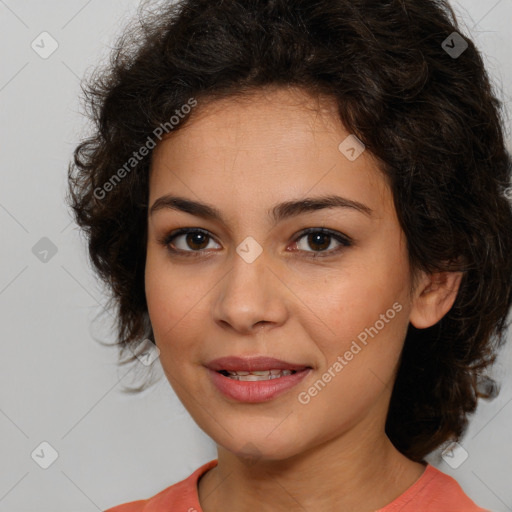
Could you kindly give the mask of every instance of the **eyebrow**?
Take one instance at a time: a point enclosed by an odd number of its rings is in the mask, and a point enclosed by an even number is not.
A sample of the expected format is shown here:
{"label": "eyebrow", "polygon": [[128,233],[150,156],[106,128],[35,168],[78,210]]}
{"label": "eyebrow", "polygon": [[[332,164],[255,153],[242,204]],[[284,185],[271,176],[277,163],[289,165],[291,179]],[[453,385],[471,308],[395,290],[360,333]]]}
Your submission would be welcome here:
{"label": "eyebrow", "polygon": [[[362,203],[335,195],[326,195],[328,196],[313,197],[292,201],[287,201],[276,205],[270,209],[268,213],[271,220],[276,224],[282,220],[300,215],[306,213],[331,208],[346,208],[358,211],[370,217],[372,216],[373,210]],[[149,211],[150,216],[159,210],[168,209],[185,212],[203,218],[216,220],[226,224],[222,214],[218,209],[213,206],[200,202],[190,200],[182,197],[170,195],[163,195],[154,202]]]}

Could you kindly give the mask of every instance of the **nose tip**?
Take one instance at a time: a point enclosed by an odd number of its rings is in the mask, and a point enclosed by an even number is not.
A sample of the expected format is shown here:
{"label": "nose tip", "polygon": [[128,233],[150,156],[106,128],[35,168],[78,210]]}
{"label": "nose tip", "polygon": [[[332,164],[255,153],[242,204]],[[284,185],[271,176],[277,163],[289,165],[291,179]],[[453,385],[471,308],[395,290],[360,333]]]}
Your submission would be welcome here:
{"label": "nose tip", "polygon": [[231,326],[240,333],[248,334],[255,331],[263,331],[275,325],[281,325],[287,318],[286,302],[276,288],[279,283],[263,261],[259,260],[249,264],[244,261],[239,261],[225,277],[218,289],[219,293],[214,306],[214,318],[225,326]]}

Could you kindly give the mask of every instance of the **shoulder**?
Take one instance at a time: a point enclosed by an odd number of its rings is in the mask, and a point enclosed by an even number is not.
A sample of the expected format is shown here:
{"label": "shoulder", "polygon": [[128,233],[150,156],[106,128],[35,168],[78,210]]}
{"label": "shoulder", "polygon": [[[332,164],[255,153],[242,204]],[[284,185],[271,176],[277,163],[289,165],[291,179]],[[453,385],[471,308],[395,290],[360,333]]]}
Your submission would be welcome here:
{"label": "shoulder", "polygon": [[490,512],[474,503],[465,493],[463,489],[455,479],[439,470],[432,465],[428,464],[423,474],[417,482],[390,504],[377,512],[396,512],[399,510],[402,512]]}
{"label": "shoulder", "polygon": [[168,487],[157,494],[150,498],[117,505],[104,511],[105,512],[167,512],[171,506],[185,506],[184,510],[195,509],[200,511],[197,489],[197,483],[200,477],[210,469],[217,465],[217,458],[203,465],[197,469],[188,477]]}

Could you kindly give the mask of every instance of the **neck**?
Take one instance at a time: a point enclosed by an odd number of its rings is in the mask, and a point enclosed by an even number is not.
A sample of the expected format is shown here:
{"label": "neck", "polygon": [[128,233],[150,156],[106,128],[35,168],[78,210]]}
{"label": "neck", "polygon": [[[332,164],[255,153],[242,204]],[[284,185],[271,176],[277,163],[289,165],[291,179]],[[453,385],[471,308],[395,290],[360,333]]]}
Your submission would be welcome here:
{"label": "neck", "polygon": [[219,446],[218,451],[218,465],[201,478],[198,487],[200,504],[204,512],[214,512],[227,508],[244,512],[256,509],[262,512],[321,510],[325,512],[348,510],[352,512],[370,512],[386,506],[417,481],[425,469],[425,465],[411,461],[396,450],[385,434],[374,436],[375,426],[371,428],[347,432],[342,436],[325,442],[299,454],[282,460],[272,460],[265,456],[255,460],[246,460]]}

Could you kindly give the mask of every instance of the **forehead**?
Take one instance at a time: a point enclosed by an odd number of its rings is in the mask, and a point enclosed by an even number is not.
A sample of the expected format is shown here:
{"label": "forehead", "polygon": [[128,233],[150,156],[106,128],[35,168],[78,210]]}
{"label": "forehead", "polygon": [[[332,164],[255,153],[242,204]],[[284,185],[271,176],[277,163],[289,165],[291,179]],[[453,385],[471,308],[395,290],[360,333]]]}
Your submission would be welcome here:
{"label": "forehead", "polygon": [[186,124],[176,132],[171,132],[164,140],[178,140],[181,147],[193,150],[199,143],[201,147],[214,150],[218,147],[263,148],[270,151],[282,151],[288,148],[311,148],[317,134],[333,133],[340,123],[337,117],[337,107],[333,98],[313,96],[298,88],[274,88],[257,90],[242,95],[201,103],[192,112]]}
{"label": "forehead", "polygon": [[316,194],[323,195],[336,192],[360,202],[389,203],[389,192],[384,176],[378,167],[378,163],[368,151],[364,151],[356,160],[350,161],[339,149],[340,144],[351,135],[344,127],[339,118],[335,101],[325,97],[313,97],[299,89],[276,89],[258,91],[246,96],[215,101],[202,106],[198,105],[185,125],[162,140],[153,151],[150,181],[150,202],[154,201],[159,194],[171,191],[189,196],[194,195],[200,198],[212,198],[207,202],[230,202],[235,209],[267,200],[273,203],[294,197]]}

